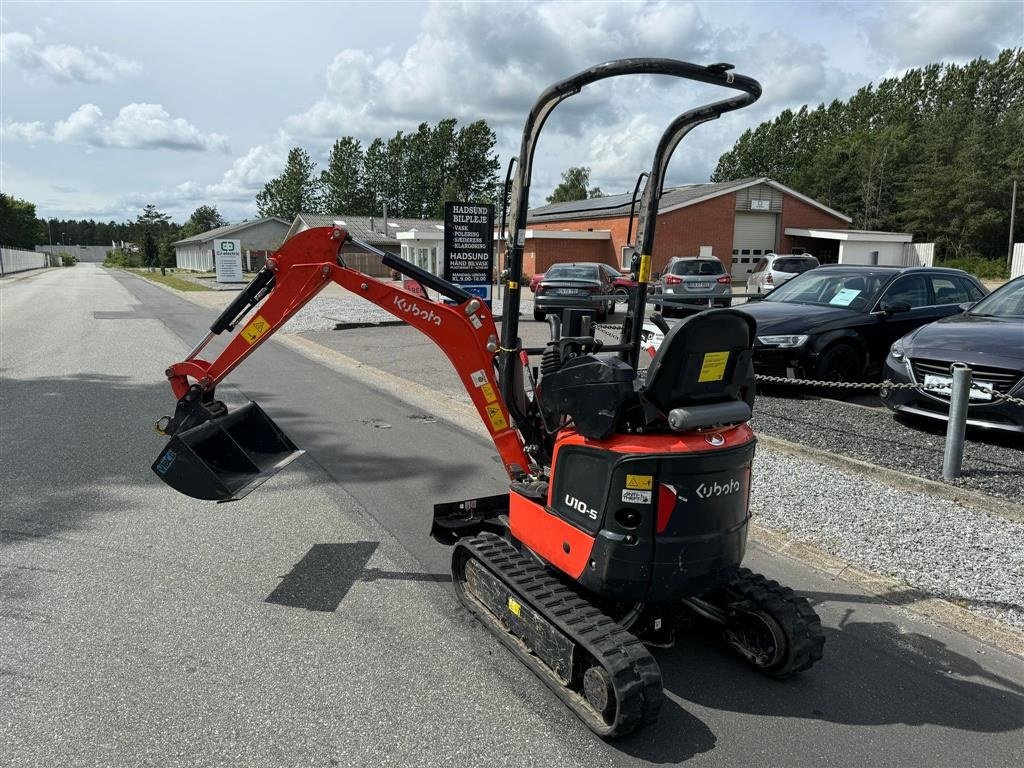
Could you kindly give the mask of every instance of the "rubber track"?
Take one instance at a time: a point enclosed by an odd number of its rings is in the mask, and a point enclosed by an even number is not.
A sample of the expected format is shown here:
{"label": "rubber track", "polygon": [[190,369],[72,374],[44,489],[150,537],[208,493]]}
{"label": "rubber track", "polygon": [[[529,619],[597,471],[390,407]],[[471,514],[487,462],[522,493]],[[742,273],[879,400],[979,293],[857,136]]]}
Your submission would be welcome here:
{"label": "rubber track", "polygon": [[561,684],[537,656],[526,651],[523,642],[504,630],[490,611],[474,598],[465,593],[463,574],[453,573],[459,598],[511,650],[528,666],[596,733],[604,738],[621,737],[655,721],[663,699],[661,671],[655,659],[638,639],[551,575],[537,562],[524,556],[508,542],[497,535],[486,533],[457,541],[452,566],[459,562],[459,550],[463,549],[508,587],[520,601],[529,606],[602,665],[611,677],[618,705],[615,722],[608,724],[587,703],[582,694]]}
{"label": "rubber track", "polygon": [[746,568],[736,568],[723,581],[722,586],[742,599],[750,602],[782,622],[784,631],[792,638],[787,659],[775,669],[761,670],[767,675],[781,679],[805,670],[823,658],[825,640],[819,617],[807,599],[795,594],[793,590]]}

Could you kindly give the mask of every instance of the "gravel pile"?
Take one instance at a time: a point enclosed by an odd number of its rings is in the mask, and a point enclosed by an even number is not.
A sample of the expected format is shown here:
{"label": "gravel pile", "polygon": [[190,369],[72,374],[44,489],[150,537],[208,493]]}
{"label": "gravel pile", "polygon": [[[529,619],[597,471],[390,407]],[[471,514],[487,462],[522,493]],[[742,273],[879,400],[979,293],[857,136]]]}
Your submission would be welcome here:
{"label": "gravel pile", "polygon": [[[340,323],[377,324],[394,322],[396,317],[360,297],[354,295],[342,297],[315,297],[284,326],[283,332],[298,333],[310,331],[333,330]],[[528,316],[532,312],[533,304],[532,299],[525,296],[521,298],[521,316]],[[500,314],[503,302],[499,299],[494,301],[492,310],[496,317]]]}
{"label": "gravel pile", "polygon": [[848,474],[814,462],[761,448],[755,458],[751,507],[757,523],[812,543],[833,554],[866,569],[901,580],[915,588],[1024,630],[1024,525],[978,512],[933,497],[893,488],[863,476]]}
{"label": "gravel pile", "polygon": [[[870,409],[832,400],[772,396],[759,393],[755,404],[753,425],[758,431],[804,445],[851,457],[925,478],[941,480],[945,439],[945,424],[920,421],[904,424],[896,420],[888,409]],[[1024,505],[1024,439],[969,430],[963,459],[963,473],[955,484]]]}

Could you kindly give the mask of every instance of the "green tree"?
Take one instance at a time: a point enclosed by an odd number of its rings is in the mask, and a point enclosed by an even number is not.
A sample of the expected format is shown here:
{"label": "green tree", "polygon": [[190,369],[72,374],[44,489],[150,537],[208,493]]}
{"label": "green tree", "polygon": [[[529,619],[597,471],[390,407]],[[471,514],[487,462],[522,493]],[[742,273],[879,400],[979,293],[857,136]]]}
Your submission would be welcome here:
{"label": "green tree", "polygon": [[151,271],[158,265],[159,261],[158,247],[155,239],[152,233],[147,230],[143,236],[143,243],[142,247],[145,266]]}
{"label": "green tree", "polygon": [[261,192],[256,195],[257,208],[260,216],[275,216],[291,221],[299,212],[312,213],[320,213],[322,209],[322,196],[319,179],[315,174],[315,164],[305,150],[297,147],[290,150],[283,173],[266,184]]}
{"label": "green tree", "polygon": [[599,187],[589,188],[590,178],[590,167],[571,167],[562,173],[562,181],[554,190],[551,196],[546,199],[549,204],[604,196]]}
{"label": "green tree", "polygon": [[977,59],[962,65],[935,63],[861,88],[847,101],[783,111],[777,117],[745,132],[719,160],[711,181],[769,176],[854,217],[854,227],[911,231],[919,241],[935,241],[939,258],[979,255],[1004,258],[1009,224],[1008,205],[1013,178],[1020,179],[1024,158],[1024,49],[1007,49],[993,60]]}
{"label": "green tree", "polygon": [[498,173],[500,166],[498,157],[494,150],[497,143],[497,136],[484,120],[478,120],[460,129],[456,141],[456,149],[451,180],[452,188],[457,197],[445,197],[439,210],[443,215],[443,202],[451,200],[482,201],[497,203],[500,196],[500,183]]}
{"label": "green tree", "polygon": [[361,144],[355,137],[347,136],[335,141],[329,157],[327,168],[321,174],[320,181],[323,192],[323,208],[327,214],[344,214],[365,215],[372,212],[364,187],[365,159]]}
{"label": "green tree", "polygon": [[46,242],[45,233],[45,223],[36,218],[36,207],[33,203],[0,193],[0,245],[18,248],[32,249],[36,245]]}
{"label": "green tree", "polygon": [[223,218],[215,206],[202,205],[193,212],[188,220],[181,228],[180,235],[182,239],[190,237],[224,226],[228,223]]}

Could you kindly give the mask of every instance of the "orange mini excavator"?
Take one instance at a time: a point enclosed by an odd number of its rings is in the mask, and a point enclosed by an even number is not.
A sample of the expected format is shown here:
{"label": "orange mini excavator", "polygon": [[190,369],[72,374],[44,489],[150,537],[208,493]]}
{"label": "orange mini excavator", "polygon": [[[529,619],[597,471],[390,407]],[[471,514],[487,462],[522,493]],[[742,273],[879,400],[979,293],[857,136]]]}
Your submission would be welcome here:
{"label": "orange mini excavator", "polygon": [[[755,438],[749,424],[755,389],[750,355],[756,327],[752,318],[732,309],[706,310],[668,327],[658,315],[651,316],[666,334],[646,371],[638,370],[657,215],[667,165],[677,144],[693,127],[755,102],[761,90],[756,80],[733,73],[730,64],[703,66],[668,59],[634,58],[603,63],[545,89],[527,117],[518,161],[509,165],[510,212],[502,279],[506,289],[500,335],[488,306],[461,287],[351,237],[342,226],[311,229],[289,239],[213,324],[207,337],[167,373],[178,407],[157,426],[171,438],[152,468],[171,487],[196,499],[237,500],[302,453],[254,402],[230,412],[215,396],[216,385],[332,280],[427,334],[450,359],[496,447],[511,483],[500,495],[436,505],[430,534],[451,547],[454,587],[466,607],[596,733],[610,739],[654,722],[663,698],[660,668],[647,647],[670,645],[687,615],[720,625],[724,640],[759,671],[779,679],[806,669],[822,656],[824,636],[811,604],[791,590],[739,567],[745,552]],[[633,269],[635,281],[617,344],[594,338],[593,308],[566,309],[561,318],[548,318],[552,339],[542,348],[525,348],[518,336],[522,266],[533,153],[540,131],[554,107],[592,82],[635,74],[665,75],[734,89],[737,95],[684,112],[662,134],[640,202]],[[345,264],[342,247],[349,241],[445,300],[435,300],[365,275]],[[210,341],[223,331],[235,334],[213,361],[199,357]]]}

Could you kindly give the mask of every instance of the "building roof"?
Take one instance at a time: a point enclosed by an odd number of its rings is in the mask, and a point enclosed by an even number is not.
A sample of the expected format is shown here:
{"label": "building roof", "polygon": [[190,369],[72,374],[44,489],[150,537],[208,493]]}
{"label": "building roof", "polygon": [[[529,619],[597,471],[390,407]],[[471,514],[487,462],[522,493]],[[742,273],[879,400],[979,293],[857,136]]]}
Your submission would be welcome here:
{"label": "building roof", "polygon": [[792,236],[834,240],[865,242],[893,242],[908,243],[912,241],[913,237],[911,233],[865,230],[818,228],[812,227],[808,228],[786,227],[785,234]]}
{"label": "building roof", "polygon": [[244,221],[240,223],[227,225],[210,230],[172,243],[173,246],[196,244],[224,237],[247,228],[268,222],[275,221],[287,226],[289,222],[278,217],[266,217],[260,219]]}
{"label": "building roof", "polygon": [[354,238],[376,246],[386,245],[397,246],[399,242],[396,236],[398,232],[414,229],[425,229],[443,225],[443,221],[436,219],[405,218],[387,217],[387,232],[384,231],[385,221],[383,216],[361,216],[342,214],[325,215],[305,213],[299,213],[289,228],[286,239],[308,228],[332,226],[337,222],[341,223]]}
{"label": "building roof", "polygon": [[[726,182],[692,184],[666,189],[663,193],[659,207],[659,214],[665,213],[702,202],[722,195],[760,184],[765,184],[850,223],[851,218],[767,177],[748,177]],[[528,215],[528,224],[537,224],[552,221],[604,218],[616,218],[629,215],[632,198],[631,192],[605,197],[551,204],[531,210]]]}

